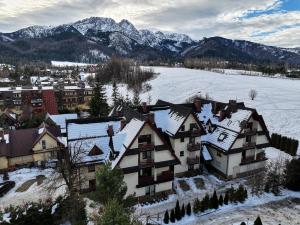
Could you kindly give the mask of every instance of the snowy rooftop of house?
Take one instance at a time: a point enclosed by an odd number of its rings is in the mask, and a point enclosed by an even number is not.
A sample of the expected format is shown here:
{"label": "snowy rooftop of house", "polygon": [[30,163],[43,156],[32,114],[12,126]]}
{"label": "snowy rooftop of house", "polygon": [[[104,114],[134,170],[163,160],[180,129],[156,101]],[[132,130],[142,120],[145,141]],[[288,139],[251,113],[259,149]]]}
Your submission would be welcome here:
{"label": "snowy rooftop of house", "polygon": [[48,115],[53,122],[57,125],[60,126],[62,133],[66,133],[66,120],[75,119],[77,119],[77,114],[60,114],[58,115]]}
{"label": "snowy rooftop of house", "polygon": [[217,127],[212,133],[209,133],[203,136],[201,136],[201,141],[210,143],[217,147],[218,147],[224,150],[224,151],[228,151],[236,139],[238,135],[238,133],[237,133],[221,127]]}
{"label": "snowy rooftop of house", "polygon": [[166,108],[168,109],[163,109],[159,110],[151,111],[151,113],[154,113],[155,122],[157,126],[158,127],[162,129],[163,131],[168,133],[171,135],[175,135],[184,121],[186,117],[171,109],[172,108]]}
{"label": "snowy rooftop of house", "polygon": [[252,114],[252,111],[250,110],[242,109],[238,109],[237,112],[233,113],[231,113],[231,117],[230,118],[226,118],[219,122],[219,126],[229,129],[236,132],[240,132],[242,128],[241,124],[243,121],[247,121]]}
{"label": "snowy rooftop of house", "polygon": [[72,122],[67,124],[67,130],[68,140],[71,140],[83,138],[107,136],[107,130],[109,125],[112,125],[115,133],[119,131],[120,129],[120,121],[110,121],[106,122],[102,122],[84,123],[78,123]]}
{"label": "snowy rooftop of house", "polygon": [[210,103],[206,104],[203,104],[201,110],[201,112],[197,113],[196,113],[199,120],[200,121],[204,123],[205,125],[209,119],[210,119],[213,124],[217,124],[218,122],[218,118],[213,114],[212,109],[212,104]]}
{"label": "snowy rooftop of house", "polygon": [[[106,136],[107,137],[102,137],[86,139],[78,141],[70,141],[68,144],[71,151],[71,153],[78,154],[78,152],[80,153],[78,158],[78,162],[76,163],[85,163],[85,164],[97,162],[104,162],[108,160],[110,155],[111,149],[109,145],[109,143],[110,137]],[[101,151],[101,153],[97,155],[89,155],[90,151],[94,148],[94,146],[98,147]]]}
{"label": "snowy rooftop of house", "polygon": [[125,126],[123,130],[116,134],[113,138],[114,147],[115,151],[118,151],[119,153],[118,157],[114,160],[112,162],[112,168],[114,168],[116,166],[133,140],[137,135],[140,130],[143,126],[145,122],[134,118]]}
{"label": "snowy rooftop of house", "polygon": [[202,151],[201,152],[203,157],[205,161],[209,161],[213,160],[213,159],[209,151],[205,145],[204,144]]}

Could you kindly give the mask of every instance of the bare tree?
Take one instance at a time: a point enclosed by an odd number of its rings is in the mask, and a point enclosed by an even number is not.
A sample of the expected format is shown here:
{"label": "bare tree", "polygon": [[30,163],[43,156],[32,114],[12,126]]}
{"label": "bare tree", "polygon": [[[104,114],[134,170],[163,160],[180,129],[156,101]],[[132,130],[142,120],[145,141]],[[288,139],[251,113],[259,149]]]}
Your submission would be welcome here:
{"label": "bare tree", "polygon": [[251,100],[254,100],[257,96],[257,91],[255,89],[251,89],[249,92],[249,96]]}

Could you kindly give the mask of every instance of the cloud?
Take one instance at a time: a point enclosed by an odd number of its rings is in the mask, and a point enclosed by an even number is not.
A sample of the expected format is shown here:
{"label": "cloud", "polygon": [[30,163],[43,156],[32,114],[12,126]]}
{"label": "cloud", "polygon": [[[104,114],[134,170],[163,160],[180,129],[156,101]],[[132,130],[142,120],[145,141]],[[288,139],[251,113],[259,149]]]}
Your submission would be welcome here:
{"label": "cloud", "polygon": [[[245,39],[254,41],[258,41],[268,44],[284,46],[296,46],[299,42],[298,38],[289,38],[290,32],[297,30],[297,25],[300,20],[300,10],[288,12],[281,10],[282,3],[287,0],[224,0],[220,1],[214,0],[41,0],[37,1],[33,0],[15,0],[0,2],[0,30],[10,32],[31,25],[55,25],[73,22],[77,20],[93,16],[97,16],[110,17],[118,21],[124,18],[129,20],[139,28],[149,28],[184,33],[188,34],[197,40],[203,37],[220,36],[235,39]],[[272,36],[276,36],[278,41]]]}

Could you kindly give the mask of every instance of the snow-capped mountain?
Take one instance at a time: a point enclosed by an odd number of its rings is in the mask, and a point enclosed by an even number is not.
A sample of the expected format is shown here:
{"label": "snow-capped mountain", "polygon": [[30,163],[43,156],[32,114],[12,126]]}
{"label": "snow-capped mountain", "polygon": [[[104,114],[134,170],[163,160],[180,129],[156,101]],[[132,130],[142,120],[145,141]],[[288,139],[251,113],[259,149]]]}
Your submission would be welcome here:
{"label": "snow-capped mountain", "polygon": [[263,45],[246,41],[237,41],[216,37],[204,39],[200,41],[193,40],[188,35],[168,32],[156,31],[156,32],[145,29],[138,30],[130,21],[124,19],[118,22],[110,18],[94,17],[54,27],[46,26],[33,26],[10,33],[0,33],[0,54],[2,57],[15,58],[22,58],[38,60],[64,60],[73,61],[96,62],[107,58],[114,54],[141,60],[182,60],[188,57],[218,57],[226,60],[249,61],[253,62],[262,60],[269,62],[287,62],[295,64],[300,64],[300,49],[287,49],[268,46]]}

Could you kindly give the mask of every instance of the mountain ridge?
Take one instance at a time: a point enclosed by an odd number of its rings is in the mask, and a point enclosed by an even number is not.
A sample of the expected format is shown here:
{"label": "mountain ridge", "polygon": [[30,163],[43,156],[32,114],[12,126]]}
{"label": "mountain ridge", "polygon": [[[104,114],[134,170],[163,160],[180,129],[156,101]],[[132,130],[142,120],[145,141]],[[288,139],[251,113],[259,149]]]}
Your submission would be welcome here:
{"label": "mountain ridge", "polygon": [[19,59],[26,58],[32,60],[43,60],[47,61],[56,60],[62,60],[86,62],[96,62],[104,60],[113,55],[118,55],[143,61],[151,60],[174,61],[182,61],[187,58],[215,57],[230,61],[247,62],[260,63],[258,62],[286,63],[294,65],[300,65],[300,48],[282,48],[273,46],[269,46],[244,40],[232,40],[220,37],[203,38],[202,40],[195,40],[185,34],[158,31],[154,32],[146,29],[138,29],[129,21],[125,19],[118,22],[110,18],[100,17],[91,17],[71,23],[55,26],[32,26],[9,33],[0,33],[0,54],[2,58],[9,57]]}

